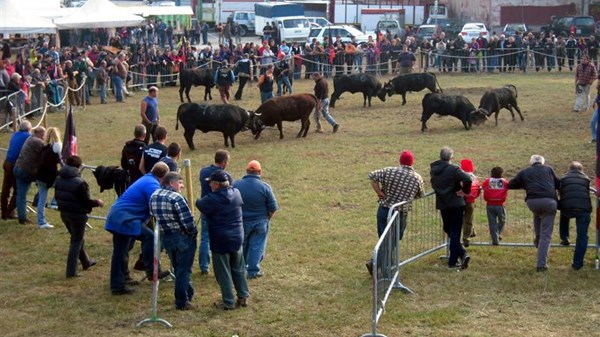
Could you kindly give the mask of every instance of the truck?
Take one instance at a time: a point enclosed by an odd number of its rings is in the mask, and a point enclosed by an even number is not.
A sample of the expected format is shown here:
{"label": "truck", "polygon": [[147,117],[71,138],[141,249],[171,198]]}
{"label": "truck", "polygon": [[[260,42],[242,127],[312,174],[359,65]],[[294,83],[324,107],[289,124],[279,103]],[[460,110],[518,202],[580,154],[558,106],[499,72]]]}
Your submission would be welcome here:
{"label": "truck", "polygon": [[310,33],[310,24],[308,20],[304,15],[304,5],[295,3],[255,3],[255,31],[256,35],[263,36],[263,29],[267,22],[271,23],[275,22],[277,26],[281,40],[304,42],[308,37]]}
{"label": "truck", "polygon": [[240,24],[240,34],[242,37],[255,32],[255,13],[248,11],[236,11],[231,14],[234,22]]}
{"label": "truck", "polygon": [[376,30],[381,27],[377,25],[383,21],[389,21],[397,23],[399,27],[404,27],[405,17],[405,9],[395,9],[373,8],[362,8],[361,11],[361,30],[364,32],[371,32]]}

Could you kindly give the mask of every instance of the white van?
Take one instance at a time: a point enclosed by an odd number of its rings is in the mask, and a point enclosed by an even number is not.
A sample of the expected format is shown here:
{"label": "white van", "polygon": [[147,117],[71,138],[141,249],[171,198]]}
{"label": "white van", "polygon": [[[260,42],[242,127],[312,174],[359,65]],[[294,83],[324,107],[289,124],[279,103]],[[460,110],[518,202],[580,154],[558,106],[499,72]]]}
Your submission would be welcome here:
{"label": "white van", "polygon": [[267,23],[275,22],[280,35],[280,39],[288,42],[299,41],[306,41],[310,32],[310,24],[308,20],[304,15],[304,8],[302,4],[282,3],[255,3],[255,17],[256,21],[255,28],[256,35],[263,36],[263,29]]}

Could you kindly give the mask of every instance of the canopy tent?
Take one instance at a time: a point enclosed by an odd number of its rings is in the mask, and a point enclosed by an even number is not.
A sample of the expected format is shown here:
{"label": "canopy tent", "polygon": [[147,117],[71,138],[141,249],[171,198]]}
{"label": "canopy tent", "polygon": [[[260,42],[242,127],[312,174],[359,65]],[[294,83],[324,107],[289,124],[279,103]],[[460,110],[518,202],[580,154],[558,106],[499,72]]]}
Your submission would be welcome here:
{"label": "canopy tent", "polygon": [[108,0],[89,0],[82,6],[69,15],[55,20],[54,21],[58,29],[109,28],[119,27],[138,26],[145,20],[139,16],[132,14],[127,10],[117,6]]}
{"label": "canopy tent", "polygon": [[133,14],[141,15],[144,17],[153,16],[176,15],[188,15],[192,16],[194,14],[192,8],[189,6],[132,6],[130,7],[125,7],[125,9]]}
{"label": "canopy tent", "polygon": [[0,0],[0,32],[6,34],[25,34],[48,33],[56,33],[56,26],[50,19],[33,16],[21,10],[14,0]]}

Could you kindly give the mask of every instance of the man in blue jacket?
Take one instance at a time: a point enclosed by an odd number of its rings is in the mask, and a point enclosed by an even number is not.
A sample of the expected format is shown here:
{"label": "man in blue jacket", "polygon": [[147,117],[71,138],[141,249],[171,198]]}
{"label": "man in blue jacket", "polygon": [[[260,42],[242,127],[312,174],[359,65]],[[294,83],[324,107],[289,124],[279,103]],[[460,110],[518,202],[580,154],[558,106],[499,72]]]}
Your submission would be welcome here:
{"label": "man in blue jacket", "polygon": [[233,186],[239,190],[243,201],[242,211],[243,215],[243,226],[244,230],[243,253],[246,266],[247,276],[250,280],[264,275],[259,265],[264,257],[265,253],[270,220],[278,207],[274,194],[271,188],[268,184],[261,180],[261,165],[257,160],[253,160],[248,163],[246,170],[246,174],[242,179],[235,182]]}
{"label": "man in blue jacket", "polygon": [[[232,310],[246,306],[249,293],[245,275],[245,265],[242,250],[243,235],[242,218],[242,198],[239,191],[235,188],[231,187],[226,172],[221,169],[212,173],[208,179],[212,192],[196,202],[196,207],[206,216],[209,234],[210,244],[213,260],[213,267],[216,279],[221,289],[222,301],[214,303],[216,308],[227,310]],[[232,282],[237,292],[237,302],[235,299],[232,287]]]}
{"label": "man in blue jacket", "polygon": [[[113,251],[111,263],[110,283],[112,295],[121,295],[133,293],[133,289],[126,287],[127,267],[131,240],[141,240],[142,256],[148,279],[152,278],[154,242],[154,232],[145,225],[150,218],[149,200],[152,194],[159,189],[162,179],[169,171],[167,164],[158,161],[152,168],[151,172],[144,175],[128,188],[117,200],[110,209],[105,225],[105,229],[113,234]],[[158,277],[169,275],[167,270]]]}

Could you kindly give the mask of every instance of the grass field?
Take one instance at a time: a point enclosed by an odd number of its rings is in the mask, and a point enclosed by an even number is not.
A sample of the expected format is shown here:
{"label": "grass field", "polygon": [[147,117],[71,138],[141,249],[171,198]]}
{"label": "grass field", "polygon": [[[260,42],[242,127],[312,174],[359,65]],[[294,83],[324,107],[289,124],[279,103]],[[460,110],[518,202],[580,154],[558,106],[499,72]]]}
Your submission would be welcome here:
{"label": "grass field", "polygon": [[[595,147],[590,140],[589,123],[591,112],[571,113],[574,101],[573,73],[541,73],[533,74],[473,75],[437,75],[444,92],[465,94],[476,106],[484,90],[510,83],[516,85],[525,121],[512,122],[508,111],[502,110],[497,128],[492,120],[467,132],[456,118],[430,118],[428,132],[420,133],[421,92],[408,94],[406,106],[401,106],[399,95],[382,102],[375,97],[372,108],[362,108],[362,95],[344,94],[332,114],[342,127],[335,135],[325,123],[325,134],[314,134],[314,122],[306,139],[295,139],[300,123],[284,123],[285,138],[279,141],[276,129],[266,129],[258,141],[248,132],[238,134],[228,170],[235,178],[242,178],[247,161],[257,158],[263,165],[263,177],[273,188],[281,208],[272,221],[263,278],[249,281],[251,295],[248,308],[229,312],[216,311],[210,305],[221,297],[213,275],[201,276],[195,262],[192,281],[196,289],[196,311],[180,312],[173,309],[173,283],[161,283],[158,313],[174,325],[172,331],[161,326],[144,327],[139,333],[134,324],[150,315],[151,283],[141,284],[133,296],[112,297],[108,285],[112,239],[101,221],[92,220],[86,238],[87,250],[99,263],[80,278],[67,280],[64,276],[69,237],[56,212],[48,211],[48,219],[57,228],[46,231],[8,221],[0,222],[0,330],[4,336],[224,336],[357,336],[370,331],[370,280],[364,266],[377,239],[375,217],[377,203],[366,176],[371,170],[397,165],[399,152],[406,148],[415,152],[415,167],[429,186],[429,163],[437,159],[441,147],[449,144],[455,151],[455,159],[472,158],[479,176],[486,177],[493,166],[501,165],[509,178],[526,166],[532,153],[544,155],[548,164],[562,174],[571,160],[581,160],[588,175],[594,176]],[[465,272],[450,271],[433,255],[405,267],[402,279],[417,295],[393,294],[377,331],[389,336],[595,336],[599,323],[598,272],[593,269],[593,251],[588,251],[585,267],[577,273],[571,270],[572,249],[551,249],[548,273],[535,273],[535,251],[527,248],[470,247],[471,267]],[[75,113],[80,154],[87,165],[118,165],[123,143],[132,138],[134,124],[139,122],[139,102],[144,94],[140,92],[123,104],[100,105],[98,97],[92,97],[92,105]],[[160,91],[161,122],[169,128],[169,140],[179,142],[183,148],[182,158],[191,158],[194,175],[194,195],[199,196],[197,173],[201,166],[212,163],[214,151],[224,145],[219,133],[195,134],[196,152],[189,151],[183,137],[183,129],[174,130],[176,109],[179,104],[177,88],[165,88]],[[256,87],[248,88],[238,105],[254,111],[260,104]],[[65,130],[63,114],[49,114],[49,125]],[[296,93],[312,92],[313,81],[298,81],[294,87]],[[192,99],[201,100],[203,89],[192,90]],[[9,133],[0,134],[2,148],[8,145]],[[220,102],[215,91],[213,103]]]}

